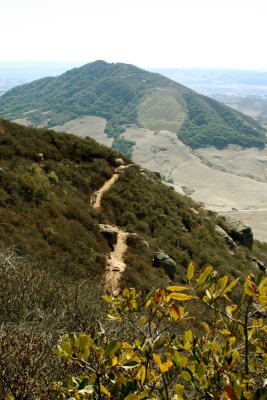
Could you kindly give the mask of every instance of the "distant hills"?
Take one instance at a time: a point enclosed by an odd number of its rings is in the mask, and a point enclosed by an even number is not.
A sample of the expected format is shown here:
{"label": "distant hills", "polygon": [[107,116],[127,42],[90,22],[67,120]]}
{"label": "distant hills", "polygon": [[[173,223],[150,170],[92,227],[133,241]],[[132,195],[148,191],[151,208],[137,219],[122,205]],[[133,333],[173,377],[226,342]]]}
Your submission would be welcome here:
{"label": "distant hills", "polygon": [[109,64],[104,61],[97,61],[78,68],[72,69],[57,77],[49,77],[37,80],[31,83],[15,87],[0,97],[0,117],[12,120],[24,120],[33,125],[51,128],[81,117],[90,116],[97,116],[107,119],[105,131],[108,136],[115,138],[115,143],[122,140],[123,144],[119,143],[118,148],[133,145],[124,140],[121,135],[127,126],[134,125],[155,131],[166,130],[176,133],[178,138],[185,144],[194,149],[211,145],[218,148],[223,148],[231,144],[236,144],[242,147],[254,147],[263,148],[266,141],[265,130],[254,120],[220,103],[205,96],[198,94],[192,90],[158,73],[152,73],[128,64],[118,63]]}

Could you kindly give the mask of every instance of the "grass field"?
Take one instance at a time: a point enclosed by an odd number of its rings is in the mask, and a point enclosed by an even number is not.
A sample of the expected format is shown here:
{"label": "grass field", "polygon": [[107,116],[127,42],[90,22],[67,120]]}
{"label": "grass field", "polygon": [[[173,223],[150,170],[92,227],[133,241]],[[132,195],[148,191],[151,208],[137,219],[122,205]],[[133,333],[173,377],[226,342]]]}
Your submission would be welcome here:
{"label": "grass field", "polygon": [[145,128],[157,131],[164,129],[176,133],[183,123],[186,116],[185,108],[181,97],[177,96],[177,91],[167,88],[155,88],[145,96],[143,100],[138,107],[138,121],[141,126]]}

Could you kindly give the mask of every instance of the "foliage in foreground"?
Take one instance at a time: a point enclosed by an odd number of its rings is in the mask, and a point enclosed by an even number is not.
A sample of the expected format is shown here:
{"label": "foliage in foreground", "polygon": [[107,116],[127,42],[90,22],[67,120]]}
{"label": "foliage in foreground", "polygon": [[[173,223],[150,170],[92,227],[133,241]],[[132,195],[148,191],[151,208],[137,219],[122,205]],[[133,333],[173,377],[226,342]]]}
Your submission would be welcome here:
{"label": "foliage in foreground", "polygon": [[[266,339],[267,329],[263,316],[267,309],[267,277],[248,276],[245,281],[243,296],[238,304],[231,301],[229,295],[236,284],[237,280],[230,282],[228,276],[217,279],[212,267],[208,266],[196,280],[194,276],[194,267],[191,262],[187,271],[187,286],[170,286],[163,290],[156,289],[148,294],[144,292],[136,293],[135,289],[125,289],[117,296],[104,298],[109,305],[108,317],[113,325],[111,337],[103,327],[92,333],[65,334],[61,339],[55,354],[66,360],[75,372],[54,386],[58,399],[115,399],[136,400],[143,399],[168,400],[198,399],[265,400],[267,395],[266,378]],[[192,302],[197,306],[200,302],[210,310],[205,321],[200,321],[196,315],[190,315],[187,310],[187,304]],[[126,332],[115,334],[118,324]]]}

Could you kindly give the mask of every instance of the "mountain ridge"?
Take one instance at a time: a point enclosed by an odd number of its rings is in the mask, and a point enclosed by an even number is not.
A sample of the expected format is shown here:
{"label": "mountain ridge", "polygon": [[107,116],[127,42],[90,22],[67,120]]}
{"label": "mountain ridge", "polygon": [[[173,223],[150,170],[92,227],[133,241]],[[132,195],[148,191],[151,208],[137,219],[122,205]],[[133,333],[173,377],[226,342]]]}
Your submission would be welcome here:
{"label": "mountain ridge", "polygon": [[[230,144],[237,144],[243,147],[254,147],[263,148],[266,141],[265,130],[254,120],[232,109],[202,95],[158,73],[149,72],[130,64],[116,63],[109,64],[101,59],[78,68],[74,68],[56,77],[44,78],[12,89],[0,97],[0,117],[8,119],[26,119],[35,126],[51,127],[62,124],[76,118],[89,115],[102,117],[106,119],[107,123],[105,131],[109,137],[119,138],[128,124],[137,124],[141,127],[150,129],[152,119],[157,130],[171,128],[184,143],[192,148],[197,148],[212,145],[218,148],[223,148]],[[172,106],[172,113],[168,112]]]}

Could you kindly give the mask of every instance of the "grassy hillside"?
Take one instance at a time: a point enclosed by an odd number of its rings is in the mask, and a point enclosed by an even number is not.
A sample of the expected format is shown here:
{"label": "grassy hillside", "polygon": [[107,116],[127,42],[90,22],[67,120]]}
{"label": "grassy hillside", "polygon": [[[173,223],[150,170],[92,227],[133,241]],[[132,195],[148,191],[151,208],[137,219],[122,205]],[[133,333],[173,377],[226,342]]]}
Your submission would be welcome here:
{"label": "grassy hillside", "polygon": [[175,132],[182,141],[193,148],[210,145],[220,148],[224,147],[231,143],[238,144],[243,147],[263,147],[266,140],[264,129],[254,120],[217,102],[195,92],[157,73],[152,73],[128,64],[116,63],[109,64],[103,61],[97,61],[78,68],[73,69],[57,77],[45,78],[14,88],[0,97],[0,117],[12,120],[17,119],[25,119],[35,126],[53,127],[82,116],[91,115],[103,117],[107,120],[106,133],[110,136],[118,138],[128,124],[138,124],[142,127],[155,130],[166,129]]}
{"label": "grassy hillside", "polygon": [[[140,285],[158,285],[161,276],[165,282],[167,277],[152,267],[152,258],[156,251],[163,250],[177,262],[177,280],[181,279],[190,260],[194,260],[198,268],[202,268],[209,262],[222,271],[226,271],[234,275],[241,275],[251,267],[250,261],[251,255],[247,249],[238,248],[234,256],[230,254],[226,245],[214,231],[217,216],[208,215],[202,208],[197,216],[190,208],[200,208],[192,200],[175,192],[164,185],[152,175],[141,173],[139,167],[133,166],[123,173],[114,187],[103,197],[103,212],[97,212],[89,206],[89,198],[94,188],[98,189],[114,174],[116,153],[88,138],[80,139],[73,135],[55,133],[54,131],[27,128],[2,120],[0,126],[0,170],[1,188],[0,195],[1,207],[0,242],[3,249],[14,245],[18,253],[50,268],[85,275],[103,274],[105,262],[105,256],[110,250],[107,242],[100,233],[98,223],[103,222],[119,225],[142,236],[148,241],[150,248],[146,253],[129,249],[129,268],[126,272],[127,280]],[[38,160],[38,153],[43,153],[44,161]],[[131,278],[133,272],[135,276]]]}
{"label": "grassy hillside", "polygon": [[[104,316],[105,306],[101,298],[106,260],[113,248],[100,232],[99,223],[114,224],[124,228],[128,232],[136,233],[148,242],[149,246],[142,246],[133,237],[129,239],[125,260],[127,267],[123,278],[126,285],[147,289],[168,286],[170,279],[163,269],[152,267],[152,259],[157,251],[161,250],[173,258],[177,265],[172,283],[185,283],[188,263],[193,259],[198,273],[203,271],[207,264],[213,264],[218,276],[228,274],[243,281],[244,275],[252,271],[257,277],[258,271],[251,261],[253,257],[267,263],[267,244],[254,243],[252,250],[239,246],[230,251],[222,238],[215,233],[214,227],[219,220],[217,216],[209,213],[185,196],[177,194],[169,187],[163,185],[157,176],[134,165],[124,169],[117,181],[103,197],[100,210],[91,208],[89,199],[94,188],[98,189],[114,174],[118,154],[88,138],[82,139],[72,135],[46,130],[28,128],[0,119],[0,300],[1,304],[0,375],[1,398],[38,399],[47,400],[57,398],[51,392],[52,384],[81,370],[73,364],[55,359],[53,350],[64,332],[89,332],[95,337],[104,338],[103,332],[113,340],[117,337],[129,340],[133,333],[128,324],[110,325]],[[203,309],[194,302],[193,310],[202,323]],[[240,285],[235,289],[234,298],[240,293]],[[205,320],[213,318],[205,310]]]}
{"label": "grassy hillside", "polygon": [[[93,211],[89,209],[89,196],[95,187],[99,187],[112,175],[115,155],[108,149],[97,144],[92,140],[88,139],[81,141],[77,137],[29,128],[25,129],[18,125],[1,120],[0,130],[1,180],[1,248],[15,246],[19,254],[26,256],[42,264],[50,267],[85,273],[101,273],[104,267],[104,253],[109,250],[107,244],[99,233],[97,221]],[[38,153],[44,153],[44,161],[40,162],[38,158]]]}

